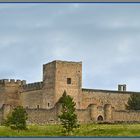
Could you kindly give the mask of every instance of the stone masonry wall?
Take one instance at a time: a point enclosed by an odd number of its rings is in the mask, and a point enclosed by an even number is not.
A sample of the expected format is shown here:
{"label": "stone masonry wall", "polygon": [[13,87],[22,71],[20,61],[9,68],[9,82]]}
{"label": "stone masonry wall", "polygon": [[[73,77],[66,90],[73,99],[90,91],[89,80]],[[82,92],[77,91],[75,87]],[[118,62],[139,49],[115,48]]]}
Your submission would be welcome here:
{"label": "stone masonry wall", "polygon": [[58,116],[61,112],[61,105],[59,104],[55,105],[53,108],[49,109],[40,109],[42,108],[36,109],[26,109],[26,110],[28,114],[28,123],[42,124],[53,123],[59,123]]}
{"label": "stone masonry wall", "polygon": [[29,123],[40,124],[52,123],[56,122],[57,118],[57,116],[55,110],[56,109],[26,109],[26,110],[28,114],[28,121]]}
{"label": "stone masonry wall", "polygon": [[2,107],[5,102],[6,98],[5,93],[5,88],[4,87],[0,85],[0,109]]}
{"label": "stone masonry wall", "polygon": [[24,81],[11,79],[10,80],[8,79],[3,79],[1,80],[0,81],[0,107],[4,106],[2,105],[4,104],[8,104],[14,106],[21,105],[20,102],[21,104],[20,97],[20,92],[19,92],[20,90],[20,86],[25,84],[25,81],[23,80]]}
{"label": "stone masonry wall", "polygon": [[[106,116],[108,113],[106,109],[102,112],[101,113],[99,109],[97,106],[97,110],[95,110],[95,106],[93,104],[85,109],[77,109],[76,112],[79,124],[80,123],[91,123],[99,121],[96,119],[101,115],[103,117],[103,121],[115,122],[122,121],[136,121],[140,122],[140,111],[125,111],[121,110],[117,111],[118,110],[112,110],[111,114],[110,115],[112,116]],[[55,106],[54,108],[50,109],[26,109],[26,110],[28,114],[28,123],[31,124],[31,123],[38,124],[58,123],[60,123],[58,117],[59,113],[60,115],[61,110],[60,106]],[[95,119],[92,118],[95,117]]]}
{"label": "stone masonry wall", "polygon": [[[81,123],[92,123],[98,121],[98,119],[97,119],[100,115],[103,117],[103,121],[115,122],[122,121],[126,121],[133,122],[135,121],[140,122],[140,111],[133,111],[115,110],[113,109],[110,113],[107,111],[111,110],[108,108],[112,107],[109,105],[105,105],[105,107],[103,107],[103,111],[100,110],[100,107],[97,106],[93,104],[91,105],[90,105],[85,109],[76,109],[76,113],[78,118],[78,122]],[[61,112],[61,105],[57,105],[53,108],[49,109],[43,109],[39,108],[33,109],[26,108],[26,110],[28,114],[28,118],[27,123],[30,124],[45,124],[56,123],[60,123],[58,116]],[[3,111],[4,110],[0,109],[0,122],[2,121],[3,115]]]}
{"label": "stone masonry wall", "polygon": [[[81,62],[73,62],[57,61],[53,61],[53,62],[43,65],[43,108],[52,108],[62,95],[64,91],[65,90],[69,96],[70,94],[74,99],[75,102],[78,103],[79,97],[79,94],[81,90],[82,74],[82,67]],[[70,79],[70,83],[68,83],[68,79]],[[77,105],[76,103],[76,105],[78,109],[78,104]]]}
{"label": "stone masonry wall", "polygon": [[90,110],[88,109],[79,109],[77,110],[76,111],[77,117],[79,122],[82,123],[86,123],[91,122]]}
{"label": "stone masonry wall", "polygon": [[56,63],[54,60],[54,62],[43,65],[43,108],[49,108],[47,109],[54,107],[55,103],[55,80],[56,76],[55,78],[56,67]]}
{"label": "stone masonry wall", "polygon": [[31,83],[23,85],[22,88],[22,92],[33,91],[34,90],[38,90],[42,89],[43,85],[43,82],[34,82],[36,83]]}
{"label": "stone masonry wall", "polygon": [[140,111],[135,112],[137,111],[129,111],[119,110],[121,111],[117,110],[119,111],[113,111],[112,114],[113,121],[132,121],[132,122],[136,121],[140,122]]}
{"label": "stone masonry wall", "polygon": [[21,93],[21,97],[22,105],[24,108],[32,108],[30,109],[35,108],[39,108],[37,107],[42,108],[43,108],[43,97],[42,90],[31,90],[33,91],[29,91]]}
{"label": "stone masonry wall", "polygon": [[[76,103],[76,108],[79,108],[79,93],[81,92],[82,80],[82,66],[81,62],[70,62],[60,61],[56,61],[56,71],[55,88],[55,102],[57,102],[62,95],[65,90],[67,94],[72,96],[74,100]],[[70,83],[68,83],[68,79],[70,79]]]}
{"label": "stone masonry wall", "polygon": [[[58,115],[61,114],[61,106],[59,103],[58,105],[54,105],[56,106],[50,109],[40,109],[42,108],[36,109],[32,109],[26,108],[26,110],[28,114],[28,123],[31,124],[31,123],[38,124],[56,123],[59,123]],[[78,122],[83,123],[87,123],[91,122],[91,108],[88,107],[87,109],[77,109],[76,112],[78,118]]]}
{"label": "stone masonry wall", "polygon": [[111,104],[113,108],[114,107],[117,110],[125,110],[125,106],[127,103],[128,99],[130,96],[131,92],[126,92],[116,91],[98,90],[82,89],[81,98],[81,108],[88,108],[86,107],[90,104],[97,104],[99,106],[104,106],[106,104]]}
{"label": "stone masonry wall", "polygon": [[[58,114],[60,114],[61,111],[59,107],[57,106],[53,107],[55,108],[47,109],[26,109],[26,110],[28,114],[28,123],[40,124],[55,123],[59,123]],[[76,110],[77,118],[78,116],[78,121],[81,123],[86,123],[91,121],[90,113],[90,109],[88,108],[89,109],[82,110],[78,109],[80,110]]]}

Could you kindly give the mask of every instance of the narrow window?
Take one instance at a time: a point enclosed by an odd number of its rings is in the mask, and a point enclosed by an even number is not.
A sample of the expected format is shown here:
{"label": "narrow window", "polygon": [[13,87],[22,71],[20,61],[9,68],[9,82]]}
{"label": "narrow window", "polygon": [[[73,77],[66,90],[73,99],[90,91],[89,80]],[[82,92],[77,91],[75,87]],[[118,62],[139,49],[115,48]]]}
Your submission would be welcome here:
{"label": "narrow window", "polygon": [[48,103],[48,108],[50,105],[50,103]]}
{"label": "narrow window", "polygon": [[80,102],[78,102],[78,106],[80,109]]}
{"label": "narrow window", "polygon": [[39,109],[39,105],[37,105],[37,109]]}
{"label": "narrow window", "polygon": [[71,84],[71,78],[67,78],[67,84]]}

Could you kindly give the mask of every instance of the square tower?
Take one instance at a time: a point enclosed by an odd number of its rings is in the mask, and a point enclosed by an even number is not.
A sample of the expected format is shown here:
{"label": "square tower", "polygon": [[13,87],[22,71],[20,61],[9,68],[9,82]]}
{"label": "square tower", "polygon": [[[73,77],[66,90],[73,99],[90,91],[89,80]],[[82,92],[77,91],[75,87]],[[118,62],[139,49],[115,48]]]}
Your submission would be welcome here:
{"label": "square tower", "polygon": [[76,108],[80,108],[78,106],[80,95],[82,83],[82,62],[77,62],[59,61],[54,61],[43,66],[43,100],[44,108],[49,108],[54,107],[55,104],[59,99],[62,95],[64,91],[73,98],[76,103]]}
{"label": "square tower", "polygon": [[54,61],[47,64],[44,64],[43,67],[43,108],[52,108],[54,106],[55,102],[55,85],[56,69],[56,62]]}

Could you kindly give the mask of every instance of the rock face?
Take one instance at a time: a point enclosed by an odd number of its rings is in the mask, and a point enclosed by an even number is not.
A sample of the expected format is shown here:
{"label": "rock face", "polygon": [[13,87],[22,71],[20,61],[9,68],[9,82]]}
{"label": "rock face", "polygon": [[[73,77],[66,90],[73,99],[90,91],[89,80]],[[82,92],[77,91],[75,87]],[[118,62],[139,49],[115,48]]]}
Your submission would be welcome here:
{"label": "rock face", "polygon": [[27,110],[29,117],[29,122],[43,123],[46,122],[46,123],[57,122],[58,120],[57,116],[60,111],[60,108],[57,103],[59,99],[62,95],[65,90],[68,95],[72,96],[76,104],[76,111],[78,116],[78,120],[82,122],[99,121],[125,121],[125,115],[128,121],[133,121],[133,119],[139,121],[140,117],[139,112],[129,112],[125,110],[125,109],[129,96],[134,93],[138,94],[138,92],[134,92],[126,91],[126,85],[118,85],[118,90],[114,91],[108,90],[86,89],[82,89],[82,62],[55,61],[43,65],[43,81],[34,83],[26,84],[26,81],[16,80],[13,79],[9,80],[6,79],[0,80],[0,121],[2,118],[6,118],[7,114],[16,106],[21,105]]}

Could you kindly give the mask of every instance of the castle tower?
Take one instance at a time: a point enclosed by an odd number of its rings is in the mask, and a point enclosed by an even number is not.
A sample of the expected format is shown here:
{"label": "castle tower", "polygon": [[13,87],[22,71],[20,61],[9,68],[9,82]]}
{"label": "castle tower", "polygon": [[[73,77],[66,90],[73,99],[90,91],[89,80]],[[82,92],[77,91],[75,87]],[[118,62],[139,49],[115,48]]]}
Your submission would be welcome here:
{"label": "castle tower", "polygon": [[2,79],[1,81],[0,79],[0,84],[1,90],[0,92],[2,96],[3,94],[3,102],[4,100],[3,104],[12,105],[12,106],[16,106],[21,104],[20,99],[20,94],[19,89],[20,91],[20,86],[22,85],[24,81],[16,80],[16,81],[13,79],[8,80],[10,79]]}
{"label": "castle tower", "polygon": [[0,81],[0,98],[1,96],[0,101],[0,107],[3,108],[3,118],[5,119],[10,111],[11,111],[12,108],[17,106],[20,105],[21,105],[20,94],[20,87],[25,81],[16,80],[16,81],[13,79],[3,79],[1,80]]}
{"label": "castle tower", "polygon": [[54,60],[53,62],[43,65],[43,106],[41,107],[46,108],[52,108],[54,106],[55,102],[55,86],[56,70],[56,63]]}
{"label": "castle tower", "polygon": [[58,61],[54,61],[43,66],[43,104],[43,108],[52,108],[62,95],[65,90],[67,94],[73,97],[73,98],[76,103],[76,108],[79,108],[79,104],[78,106],[80,95],[79,97],[80,90],[81,92],[82,80],[82,63],[80,62],[76,62]]}
{"label": "castle tower", "polygon": [[97,119],[97,105],[95,104],[91,104],[88,106],[90,109],[90,116],[92,121],[96,121]]}

